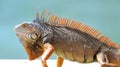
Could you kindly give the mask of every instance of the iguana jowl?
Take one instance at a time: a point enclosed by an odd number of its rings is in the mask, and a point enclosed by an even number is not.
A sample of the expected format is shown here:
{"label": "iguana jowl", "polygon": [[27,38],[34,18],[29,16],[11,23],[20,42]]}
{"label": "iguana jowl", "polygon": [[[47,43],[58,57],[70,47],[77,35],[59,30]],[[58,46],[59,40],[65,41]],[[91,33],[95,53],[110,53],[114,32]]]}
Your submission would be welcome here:
{"label": "iguana jowl", "polygon": [[98,61],[101,65],[101,67],[119,67],[120,65],[120,50],[115,43],[111,41],[108,37],[104,36],[100,36],[101,32],[98,31],[82,23],[76,21],[72,21],[67,19],[58,17],[52,14],[47,17],[46,19],[47,14],[45,10],[40,18],[39,17],[38,13],[36,19],[31,22],[25,22],[18,25],[14,27],[15,32],[26,51],[28,55],[30,60],[33,60],[41,56],[42,57],[41,61],[42,63],[42,67],[47,67],[47,65],[46,61],[53,53],[57,55],[57,67],[62,67],[63,61],[65,59],[67,59],[73,61],[84,63],[89,63],[94,61]]}

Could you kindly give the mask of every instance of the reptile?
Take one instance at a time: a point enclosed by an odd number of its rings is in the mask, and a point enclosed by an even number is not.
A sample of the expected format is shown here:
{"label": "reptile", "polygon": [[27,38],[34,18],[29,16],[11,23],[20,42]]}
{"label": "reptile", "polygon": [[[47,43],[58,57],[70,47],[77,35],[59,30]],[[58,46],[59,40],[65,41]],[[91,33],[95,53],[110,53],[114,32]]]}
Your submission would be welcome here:
{"label": "reptile", "polygon": [[68,19],[66,18],[62,18],[51,13],[45,10],[41,15],[40,17],[38,12],[37,11],[36,19],[30,22],[24,22],[15,26],[14,29],[15,32],[20,42],[23,46],[29,58],[29,60],[34,60],[39,57],[41,57],[41,59],[42,67],[48,67],[47,62],[46,62],[50,57],[52,54],[56,54],[57,58],[57,60],[56,67],[62,67],[64,60],[65,59],[72,61],[75,61],[81,63],[90,63],[96,61],[100,63],[101,67],[120,67],[120,46],[111,40],[109,37],[101,35],[102,33],[99,31],[87,25],[77,21]]}

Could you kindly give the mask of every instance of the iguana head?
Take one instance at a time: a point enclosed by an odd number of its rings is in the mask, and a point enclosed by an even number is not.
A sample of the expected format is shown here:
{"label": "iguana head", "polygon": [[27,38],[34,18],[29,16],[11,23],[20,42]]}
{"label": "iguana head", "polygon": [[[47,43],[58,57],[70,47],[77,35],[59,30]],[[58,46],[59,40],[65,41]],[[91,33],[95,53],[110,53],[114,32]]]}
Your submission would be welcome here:
{"label": "iguana head", "polygon": [[26,52],[27,52],[28,55],[30,60],[34,60],[35,59],[43,54],[44,50],[42,46],[42,43],[40,42],[38,43],[39,40],[42,34],[40,26],[41,25],[37,22],[39,22],[39,18],[35,18],[37,19],[32,22],[24,22],[14,27],[14,30],[17,36],[24,47]]}
{"label": "iguana head", "polygon": [[41,33],[39,28],[39,24],[30,22],[24,22],[14,27],[14,31],[15,31],[17,36],[20,38],[24,38],[25,41],[30,42],[34,42],[40,37]]}

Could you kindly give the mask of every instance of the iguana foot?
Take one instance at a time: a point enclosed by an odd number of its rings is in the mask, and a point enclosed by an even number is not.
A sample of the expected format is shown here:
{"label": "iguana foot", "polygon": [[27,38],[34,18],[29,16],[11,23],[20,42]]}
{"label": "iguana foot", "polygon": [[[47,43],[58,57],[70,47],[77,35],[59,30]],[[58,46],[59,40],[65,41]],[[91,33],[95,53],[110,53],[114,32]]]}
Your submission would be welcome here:
{"label": "iguana foot", "polygon": [[57,63],[56,67],[62,67],[62,66],[64,59],[60,57],[57,57]]}
{"label": "iguana foot", "polygon": [[43,67],[48,67],[46,62],[41,60],[42,66]]}

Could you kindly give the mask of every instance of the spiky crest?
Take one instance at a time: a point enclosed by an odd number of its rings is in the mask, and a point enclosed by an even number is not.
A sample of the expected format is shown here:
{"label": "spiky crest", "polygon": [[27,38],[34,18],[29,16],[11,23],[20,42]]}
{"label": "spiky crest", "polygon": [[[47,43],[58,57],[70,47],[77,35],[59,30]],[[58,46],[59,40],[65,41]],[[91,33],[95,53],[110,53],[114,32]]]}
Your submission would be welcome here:
{"label": "spiky crest", "polygon": [[37,9],[36,15],[36,19],[39,19],[39,11]]}
{"label": "spiky crest", "polygon": [[120,46],[119,46],[114,42],[111,41],[109,37],[105,36],[101,36],[102,33],[99,31],[91,27],[80,22],[74,20],[70,20],[66,18],[62,18],[57,16],[53,14],[50,14],[50,12],[48,12],[45,10],[44,10],[41,17],[44,19],[47,19],[48,22],[47,23],[54,25],[59,25],[73,28],[88,34],[99,40],[107,45],[112,46],[110,47],[120,48]]}

